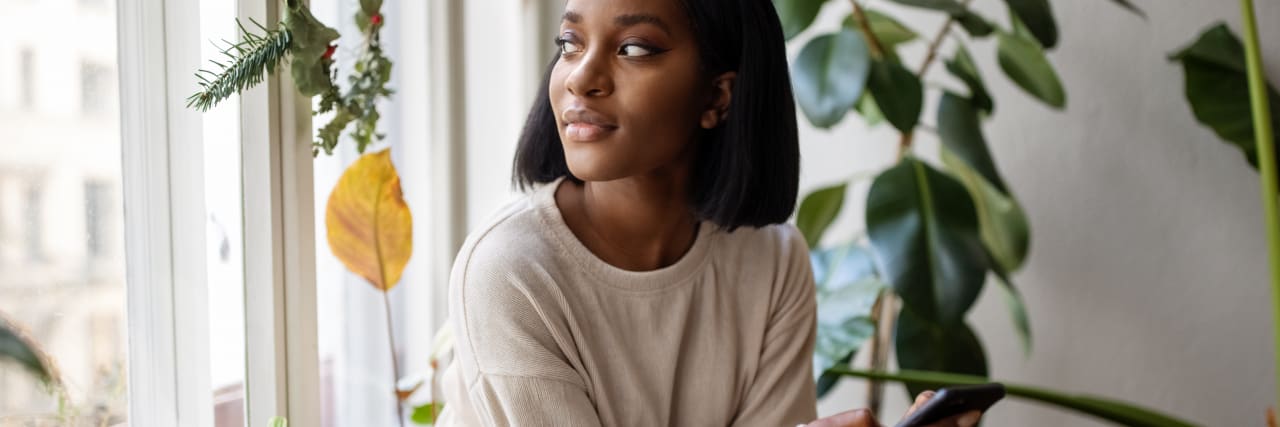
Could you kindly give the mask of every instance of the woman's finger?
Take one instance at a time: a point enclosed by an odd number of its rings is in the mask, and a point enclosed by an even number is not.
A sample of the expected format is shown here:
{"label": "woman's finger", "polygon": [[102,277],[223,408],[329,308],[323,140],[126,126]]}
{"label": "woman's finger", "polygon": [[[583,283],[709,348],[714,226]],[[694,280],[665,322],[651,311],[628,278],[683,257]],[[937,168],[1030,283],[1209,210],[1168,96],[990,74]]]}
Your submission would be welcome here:
{"label": "woman's finger", "polygon": [[907,411],[904,418],[909,416],[916,411],[931,399],[936,393],[932,390],[927,390],[917,395],[916,399],[912,405]]}

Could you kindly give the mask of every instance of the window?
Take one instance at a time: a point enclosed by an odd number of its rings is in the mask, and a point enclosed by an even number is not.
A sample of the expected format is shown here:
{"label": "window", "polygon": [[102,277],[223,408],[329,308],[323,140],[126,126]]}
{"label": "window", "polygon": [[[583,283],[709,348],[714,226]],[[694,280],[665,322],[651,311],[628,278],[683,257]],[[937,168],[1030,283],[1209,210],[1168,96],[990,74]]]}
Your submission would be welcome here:
{"label": "window", "polygon": [[[123,210],[128,271],[128,317],[102,326],[76,328],[88,355],[117,352],[107,341],[95,338],[110,330],[127,331],[128,377],[129,423],[141,426],[257,426],[273,415],[286,415],[295,426],[371,426],[394,423],[392,384],[379,294],[367,284],[356,283],[331,256],[323,232],[323,214],[312,216],[354,153],[312,160],[309,151],[293,151],[298,120],[324,121],[300,110],[279,87],[260,88],[229,99],[208,113],[193,114],[182,106],[188,93],[171,93],[177,82],[221,55],[208,41],[236,39],[236,21],[279,22],[273,11],[279,1],[251,0],[161,4],[145,0],[115,0],[119,7],[119,66],[107,60],[60,58],[56,63],[81,64],[81,109],[91,124],[115,116],[113,95],[121,101],[120,120],[124,153],[96,152],[84,159],[125,159],[123,169],[64,177],[56,168],[49,182],[81,188],[83,210]],[[385,12],[403,17],[404,26],[391,23],[383,34],[389,55],[397,62],[397,104],[384,110],[383,128],[418,127],[417,133],[400,132],[387,140],[396,150],[402,177],[417,187],[407,191],[417,219],[428,225],[431,207],[412,198],[431,193],[425,178],[410,175],[428,170],[425,142],[427,125],[419,120],[399,120],[399,116],[425,116],[421,111],[405,111],[432,99],[424,94],[432,79],[412,79],[410,75],[429,75],[421,44],[426,35],[422,25],[435,3],[406,3],[385,5]],[[421,306],[444,303],[425,296],[439,289],[424,278],[448,267],[432,257],[429,244],[414,244],[419,251],[394,297],[397,341],[404,355],[424,355],[442,312]],[[108,242],[118,242],[109,217],[71,212],[77,251],[113,260]],[[350,26],[358,0],[314,0],[314,15],[334,26]],[[46,254],[61,253],[54,234],[64,234],[61,211],[46,220]],[[54,201],[64,189],[48,189],[44,194],[45,215],[55,211]],[[403,376],[416,371],[427,362],[401,360]],[[76,111],[74,82],[59,99]],[[10,372],[0,371],[0,392],[9,392]],[[45,12],[44,5],[33,4],[15,14]],[[90,95],[104,81],[107,97]],[[450,10],[461,10],[461,0],[447,0]],[[95,100],[104,100],[106,109],[96,114]],[[452,40],[431,37],[433,47]],[[429,243],[431,236],[422,232],[417,238]],[[96,46],[101,51],[116,51],[114,46]],[[356,46],[356,41],[339,41],[339,45]],[[75,70],[62,70],[74,81]]]}
{"label": "window", "polygon": [[24,109],[30,110],[35,108],[35,60],[33,51],[29,48],[25,48],[21,50],[19,61],[19,82],[20,100],[19,105]]}
{"label": "window", "polygon": [[43,222],[43,192],[39,183],[32,183],[27,187],[24,203],[24,217],[23,224],[26,260],[32,262],[39,262],[44,261]]}
{"label": "window", "polygon": [[[117,425],[127,420],[125,271],[121,251],[123,228],[122,218],[120,144],[114,52],[117,37],[114,12],[78,16],[74,37],[67,37],[65,26],[27,24],[38,19],[63,15],[60,2],[23,2],[11,5],[0,16],[0,51],[17,58],[0,64],[5,75],[13,75],[13,98],[5,97],[6,106],[16,106],[23,114],[0,114],[0,128],[10,131],[0,142],[0,224],[0,258],[5,260],[0,276],[0,313],[25,331],[55,363],[61,375],[65,400],[48,390],[24,370],[10,363],[0,363],[0,426]],[[58,113],[54,107],[76,101],[76,75],[81,76],[80,98],[93,100],[94,121]],[[81,52],[98,51],[107,53],[87,66],[81,66]],[[69,81],[67,88],[41,86],[41,82]]]}
{"label": "window", "polygon": [[110,202],[112,195],[109,193],[110,189],[106,183],[91,181],[85,184],[84,192],[85,208],[86,251],[89,257],[94,259],[103,257],[107,253],[108,237],[106,227],[108,222],[119,219],[114,217]]}
{"label": "window", "polygon": [[106,67],[89,62],[83,62],[80,67],[81,90],[80,95],[82,112],[87,115],[99,115],[107,112],[107,106],[116,99],[106,97],[108,88],[112,84],[110,78],[110,70]]}

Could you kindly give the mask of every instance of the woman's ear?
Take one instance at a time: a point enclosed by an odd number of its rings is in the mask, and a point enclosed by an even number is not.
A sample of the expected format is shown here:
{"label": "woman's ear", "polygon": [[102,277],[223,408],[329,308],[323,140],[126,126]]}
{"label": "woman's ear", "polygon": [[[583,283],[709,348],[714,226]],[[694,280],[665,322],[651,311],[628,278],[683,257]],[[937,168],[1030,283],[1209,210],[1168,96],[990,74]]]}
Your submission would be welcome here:
{"label": "woman's ear", "polygon": [[712,129],[716,127],[727,118],[729,108],[732,98],[733,84],[736,77],[736,72],[732,71],[728,71],[717,76],[712,81],[712,88],[710,102],[702,113],[700,123],[701,127],[705,129]]}

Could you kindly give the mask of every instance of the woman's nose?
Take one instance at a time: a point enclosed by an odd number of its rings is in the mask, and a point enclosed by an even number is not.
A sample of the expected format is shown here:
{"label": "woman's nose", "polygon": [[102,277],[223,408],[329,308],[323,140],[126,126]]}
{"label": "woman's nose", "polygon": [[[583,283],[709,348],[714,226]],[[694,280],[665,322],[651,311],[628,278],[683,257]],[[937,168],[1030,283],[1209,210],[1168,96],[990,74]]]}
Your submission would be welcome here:
{"label": "woman's nose", "polygon": [[613,89],[612,79],[610,75],[609,62],[611,56],[600,49],[594,49],[594,51],[585,51],[567,78],[565,87],[571,94],[582,97],[598,97],[607,96],[612,93]]}

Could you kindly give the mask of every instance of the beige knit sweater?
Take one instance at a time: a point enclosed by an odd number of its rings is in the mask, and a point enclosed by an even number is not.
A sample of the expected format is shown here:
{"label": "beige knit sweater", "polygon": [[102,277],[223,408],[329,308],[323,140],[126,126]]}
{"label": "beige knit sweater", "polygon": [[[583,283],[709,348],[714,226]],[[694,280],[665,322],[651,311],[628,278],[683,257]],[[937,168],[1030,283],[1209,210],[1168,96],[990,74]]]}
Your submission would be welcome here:
{"label": "beige knit sweater", "polygon": [[455,357],[441,380],[445,403],[439,426],[751,426],[790,427],[816,419],[816,400],[812,366],[816,319],[815,291],[805,240],[793,226],[743,227],[729,234],[709,222],[700,223],[693,247],[675,264],[656,270],[639,272],[616,268],[593,255],[567,227],[555,203],[554,190],[564,179],[539,187],[475,230],[461,249],[452,271],[447,305],[456,340]]}

